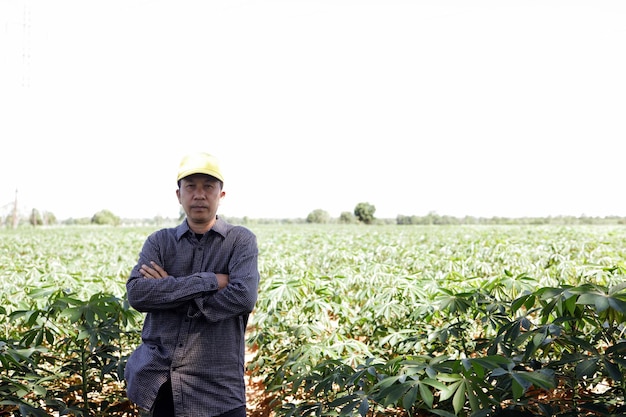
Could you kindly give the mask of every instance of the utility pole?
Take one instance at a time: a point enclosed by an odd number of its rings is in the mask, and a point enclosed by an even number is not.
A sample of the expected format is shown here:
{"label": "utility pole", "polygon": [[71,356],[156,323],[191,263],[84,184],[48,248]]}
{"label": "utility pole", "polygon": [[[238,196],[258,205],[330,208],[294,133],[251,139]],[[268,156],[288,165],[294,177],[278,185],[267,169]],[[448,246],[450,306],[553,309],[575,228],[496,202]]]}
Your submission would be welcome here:
{"label": "utility pole", "polygon": [[12,228],[15,229],[17,228],[19,220],[18,217],[18,190],[16,189],[15,193],[15,197],[12,215]]}

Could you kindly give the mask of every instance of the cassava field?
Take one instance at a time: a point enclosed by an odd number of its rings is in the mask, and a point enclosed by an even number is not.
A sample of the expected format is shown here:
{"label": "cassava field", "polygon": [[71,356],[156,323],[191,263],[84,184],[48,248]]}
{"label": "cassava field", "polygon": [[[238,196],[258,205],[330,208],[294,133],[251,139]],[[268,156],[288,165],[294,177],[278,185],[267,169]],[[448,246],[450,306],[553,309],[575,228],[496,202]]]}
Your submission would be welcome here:
{"label": "cassava field", "polygon": [[[475,416],[502,415],[603,416],[624,415],[626,352],[626,226],[474,226],[250,225],[259,239],[261,282],[258,302],[250,323],[248,346],[249,415]],[[1,324],[0,347],[0,416],[135,416],[135,411],[126,399],[122,376],[125,359],[138,342],[142,318],[125,303],[125,281],[150,228],[60,227],[0,231]]]}

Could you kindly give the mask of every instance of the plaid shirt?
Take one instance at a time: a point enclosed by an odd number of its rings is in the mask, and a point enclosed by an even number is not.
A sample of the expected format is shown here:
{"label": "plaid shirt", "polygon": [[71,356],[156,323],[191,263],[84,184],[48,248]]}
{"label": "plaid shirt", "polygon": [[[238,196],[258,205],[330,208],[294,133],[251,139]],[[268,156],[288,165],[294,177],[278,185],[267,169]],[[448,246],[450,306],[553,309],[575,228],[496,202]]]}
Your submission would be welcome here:
{"label": "plaid shirt", "polygon": [[[257,241],[255,235],[244,227],[231,225],[218,218],[212,229],[199,240],[185,221],[177,227],[159,230],[148,237],[126,284],[129,304],[137,310],[146,314],[142,332],[142,342],[129,358],[125,371],[128,398],[142,408],[150,409],[162,384],[170,377],[177,417],[205,417],[215,416],[244,405],[246,401],[244,375],[245,331],[249,314],[255,306],[259,281]],[[139,271],[142,264],[149,264],[150,260],[159,264],[170,275],[162,279],[144,278]],[[229,285],[219,291],[215,273],[229,274]]]}

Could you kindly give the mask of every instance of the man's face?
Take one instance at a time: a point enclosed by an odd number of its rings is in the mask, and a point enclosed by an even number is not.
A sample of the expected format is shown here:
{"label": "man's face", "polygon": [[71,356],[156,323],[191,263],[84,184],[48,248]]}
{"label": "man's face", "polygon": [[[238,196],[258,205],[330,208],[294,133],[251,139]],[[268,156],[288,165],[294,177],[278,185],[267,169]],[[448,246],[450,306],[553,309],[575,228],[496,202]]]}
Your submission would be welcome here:
{"label": "man's face", "polygon": [[219,181],[213,177],[203,174],[193,174],[181,180],[180,187],[176,192],[178,199],[190,221],[197,224],[203,224],[212,222],[215,218],[220,201],[225,194],[220,187]]}

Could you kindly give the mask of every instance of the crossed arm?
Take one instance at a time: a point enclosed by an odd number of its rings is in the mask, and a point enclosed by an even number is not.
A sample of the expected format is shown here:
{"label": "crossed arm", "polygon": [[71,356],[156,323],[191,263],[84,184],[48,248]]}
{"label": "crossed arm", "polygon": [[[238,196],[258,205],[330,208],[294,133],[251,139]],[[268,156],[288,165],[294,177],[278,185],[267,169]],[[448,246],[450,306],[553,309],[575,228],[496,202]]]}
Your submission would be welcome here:
{"label": "crossed arm", "polygon": [[[205,271],[190,273],[184,268],[174,262],[165,271],[163,258],[175,256],[175,248],[162,248],[151,239],[147,240],[141,253],[139,262],[132,271],[126,285],[130,306],[141,312],[149,312],[179,308],[191,302],[209,321],[216,322],[252,311],[257,295],[259,278],[257,262],[258,252],[254,235],[250,233],[238,235],[229,245],[233,247],[229,254],[229,263],[216,269],[222,269],[221,273]],[[186,263],[188,259],[175,258],[174,261]]]}
{"label": "crossed arm", "polygon": [[[142,264],[139,271],[143,276],[145,278],[151,278],[158,279],[167,277],[169,274],[160,266],[154,261],[150,261],[150,266]],[[220,290],[224,288],[228,285],[229,279],[229,274],[214,273],[218,282],[218,287]]]}

